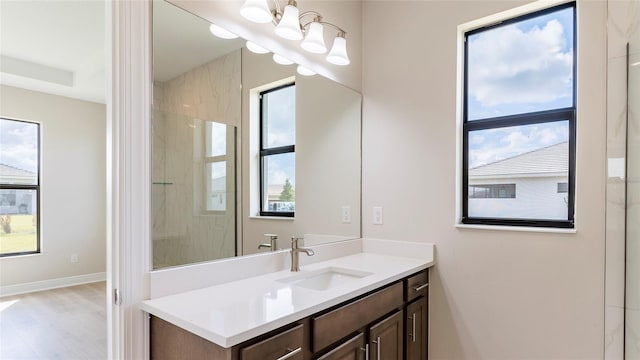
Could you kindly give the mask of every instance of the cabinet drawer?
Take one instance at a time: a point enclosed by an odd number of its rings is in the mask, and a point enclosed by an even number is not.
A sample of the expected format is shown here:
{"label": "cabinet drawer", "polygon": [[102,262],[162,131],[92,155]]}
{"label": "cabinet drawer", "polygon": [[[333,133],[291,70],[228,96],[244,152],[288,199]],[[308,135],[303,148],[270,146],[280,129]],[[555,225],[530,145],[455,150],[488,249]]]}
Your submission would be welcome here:
{"label": "cabinet drawer", "polygon": [[303,323],[293,328],[271,337],[253,345],[241,349],[241,360],[274,360],[278,359],[299,360],[303,360]]}
{"label": "cabinet drawer", "polygon": [[407,303],[414,299],[420,296],[426,296],[427,293],[429,280],[428,275],[428,270],[425,270],[406,279],[405,282],[406,285],[405,290],[405,296]]}
{"label": "cabinet drawer", "polygon": [[319,316],[313,317],[312,321],[313,329],[313,351],[316,352],[320,350],[353,332],[371,323],[382,316],[403,305],[403,285],[401,281],[391,286],[351,303]]}

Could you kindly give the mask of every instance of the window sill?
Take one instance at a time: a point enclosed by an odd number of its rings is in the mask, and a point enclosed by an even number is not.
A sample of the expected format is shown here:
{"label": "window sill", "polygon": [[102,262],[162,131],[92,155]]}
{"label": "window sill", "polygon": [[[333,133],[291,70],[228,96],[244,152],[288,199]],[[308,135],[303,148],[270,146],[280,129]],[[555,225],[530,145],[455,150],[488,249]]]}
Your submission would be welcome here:
{"label": "window sill", "polygon": [[34,253],[21,254],[9,255],[4,255],[0,256],[0,261],[4,260],[4,259],[8,260],[9,259],[15,259],[31,257],[42,256],[43,254],[41,250],[40,252]]}
{"label": "window sill", "polygon": [[295,217],[291,217],[275,216],[249,216],[249,219],[264,220],[278,220],[291,221],[295,220]]}
{"label": "window sill", "polygon": [[538,227],[512,226],[483,225],[476,225],[456,223],[454,227],[461,229],[487,230],[500,231],[532,232],[543,233],[573,234],[577,234],[577,230],[575,228],[571,229],[558,228]]}

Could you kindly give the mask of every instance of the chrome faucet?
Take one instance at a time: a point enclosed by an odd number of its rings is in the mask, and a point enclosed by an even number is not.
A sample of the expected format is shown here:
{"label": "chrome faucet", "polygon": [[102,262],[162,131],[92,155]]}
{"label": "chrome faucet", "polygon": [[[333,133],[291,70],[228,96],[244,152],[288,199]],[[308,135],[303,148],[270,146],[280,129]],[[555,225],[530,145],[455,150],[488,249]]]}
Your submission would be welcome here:
{"label": "chrome faucet", "polygon": [[258,249],[268,248],[272,251],[276,251],[277,249],[277,243],[278,235],[276,234],[264,234],[264,236],[269,237],[270,242],[268,243],[263,243],[258,246]]}
{"label": "chrome faucet", "polygon": [[308,256],[312,256],[316,253],[311,249],[305,248],[298,248],[298,241],[304,238],[292,237],[291,242],[291,271],[296,272],[300,271],[299,266],[299,252],[305,252]]}

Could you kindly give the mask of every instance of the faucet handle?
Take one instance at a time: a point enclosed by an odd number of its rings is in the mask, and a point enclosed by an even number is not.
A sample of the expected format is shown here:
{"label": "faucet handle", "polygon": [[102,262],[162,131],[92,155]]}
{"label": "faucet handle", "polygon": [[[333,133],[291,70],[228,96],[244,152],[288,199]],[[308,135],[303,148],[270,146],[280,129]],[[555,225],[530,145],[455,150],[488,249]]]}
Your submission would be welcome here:
{"label": "faucet handle", "polygon": [[265,234],[263,235],[269,237],[269,243],[267,244],[260,244],[258,248],[260,249],[263,248],[270,248],[272,252],[277,250],[277,243],[278,235],[276,234]]}
{"label": "faucet handle", "polygon": [[304,240],[304,237],[300,237],[292,236],[291,239],[292,246],[295,242],[296,246],[299,240]]}

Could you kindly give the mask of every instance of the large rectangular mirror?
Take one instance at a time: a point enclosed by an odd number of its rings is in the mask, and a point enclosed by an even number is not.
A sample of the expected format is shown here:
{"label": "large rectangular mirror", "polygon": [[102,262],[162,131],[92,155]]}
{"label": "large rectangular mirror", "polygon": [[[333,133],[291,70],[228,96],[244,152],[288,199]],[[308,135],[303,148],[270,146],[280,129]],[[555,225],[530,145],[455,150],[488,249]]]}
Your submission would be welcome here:
{"label": "large rectangular mirror", "polygon": [[210,32],[210,23],[167,2],[156,0],[153,4],[153,73],[154,85],[152,123],[152,238],[153,268],[157,269],[252,254],[272,250],[258,245],[269,242],[266,234],[278,234],[278,249],[288,249],[291,236],[303,236],[307,245],[360,237],[361,133],[361,94],[319,75],[303,76],[296,72],[296,65],[281,65],[274,62],[271,54],[257,54],[248,50],[243,39],[221,39]]}

